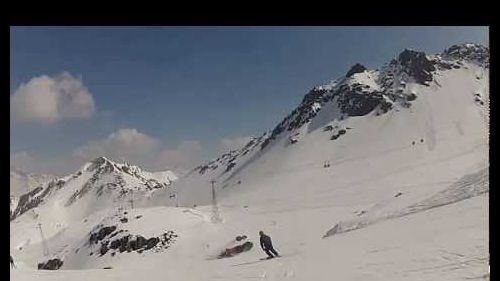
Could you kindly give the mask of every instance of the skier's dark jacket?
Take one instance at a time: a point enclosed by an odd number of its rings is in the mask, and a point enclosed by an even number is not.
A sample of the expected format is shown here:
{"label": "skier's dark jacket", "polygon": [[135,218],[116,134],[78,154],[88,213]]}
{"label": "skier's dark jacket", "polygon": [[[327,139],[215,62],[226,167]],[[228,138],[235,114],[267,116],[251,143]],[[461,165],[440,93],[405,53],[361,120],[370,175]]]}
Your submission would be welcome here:
{"label": "skier's dark jacket", "polygon": [[264,234],[260,236],[260,244],[261,248],[265,249],[270,248],[272,248],[272,244],[271,239],[270,237]]}

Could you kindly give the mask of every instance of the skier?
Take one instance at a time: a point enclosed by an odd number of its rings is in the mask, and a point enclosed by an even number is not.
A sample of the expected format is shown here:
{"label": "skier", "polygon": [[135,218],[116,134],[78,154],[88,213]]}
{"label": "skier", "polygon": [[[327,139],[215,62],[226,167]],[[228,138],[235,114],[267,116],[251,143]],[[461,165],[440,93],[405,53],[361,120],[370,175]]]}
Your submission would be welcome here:
{"label": "skier", "polygon": [[15,264],[14,263],[13,257],[10,255],[10,262],[11,268],[16,268]]}
{"label": "skier", "polygon": [[[273,248],[271,238],[267,235],[265,235],[263,231],[259,231],[260,239],[260,244],[261,248],[265,251],[269,258],[279,257],[279,255],[275,249]],[[274,253],[274,257],[273,255]]]}

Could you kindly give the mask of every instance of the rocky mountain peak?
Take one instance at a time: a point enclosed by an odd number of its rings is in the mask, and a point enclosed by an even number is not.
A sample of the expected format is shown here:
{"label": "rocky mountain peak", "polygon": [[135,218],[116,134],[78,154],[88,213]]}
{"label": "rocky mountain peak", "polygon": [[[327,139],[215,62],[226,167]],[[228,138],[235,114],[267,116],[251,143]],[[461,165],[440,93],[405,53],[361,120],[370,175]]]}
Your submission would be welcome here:
{"label": "rocky mountain peak", "polygon": [[428,82],[432,81],[433,77],[431,73],[436,70],[434,64],[427,56],[424,52],[420,52],[409,49],[406,49],[398,55],[398,62],[402,68],[403,72],[414,78],[417,83],[425,85]]}
{"label": "rocky mountain peak", "polygon": [[450,60],[463,60],[487,65],[489,62],[489,48],[482,45],[476,44],[467,43],[463,44],[453,45],[447,49],[442,53],[442,58]]}
{"label": "rocky mountain peak", "polygon": [[366,67],[358,63],[356,63],[356,64],[352,66],[350,70],[347,72],[346,77],[350,77],[355,74],[357,73],[361,73],[367,70]]}
{"label": "rocky mountain peak", "polygon": [[112,165],[110,161],[106,158],[102,156],[100,157],[98,157],[88,163],[85,170],[90,172],[96,170],[97,168],[102,167],[108,165]]}

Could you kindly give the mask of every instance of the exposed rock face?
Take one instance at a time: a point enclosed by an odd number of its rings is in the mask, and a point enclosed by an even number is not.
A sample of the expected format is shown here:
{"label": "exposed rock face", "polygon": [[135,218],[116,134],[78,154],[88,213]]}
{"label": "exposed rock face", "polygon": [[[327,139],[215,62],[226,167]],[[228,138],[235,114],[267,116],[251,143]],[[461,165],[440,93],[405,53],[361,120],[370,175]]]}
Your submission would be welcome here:
{"label": "exposed rock face", "polygon": [[373,110],[379,105],[385,109],[389,109],[393,106],[385,100],[382,92],[375,91],[371,92],[365,91],[355,85],[352,88],[346,85],[341,86],[336,95],[338,97],[337,104],[347,116],[363,116],[369,113]]}
{"label": "exposed rock face", "polygon": [[57,258],[49,260],[47,262],[43,262],[38,264],[38,269],[41,270],[41,269],[46,270],[56,270],[60,268],[63,264],[63,261]]}
{"label": "exposed rock face", "polygon": [[94,244],[95,244],[102,240],[107,236],[115,231],[118,228],[115,226],[106,226],[101,228],[100,228],[98,232],[91,233],[89,240],[89,243]]}
{"label": "exposed rock face", "polygon": [[489,67],[489,48],[481,45],[475,44],[462,44],[460,45],[454,45],[450,47],[443,52],[442,57],[449,60],[462,60],[474,62],[484,66]]}
{"label": "exposed rock face", "polygon": [[107,161],[107,159],[103,157],[99,157],[95,159],[91,162],[91,164],[87,167],[86,171],[91,172],[95,171],[100,170],[101,173],[108,173],[113,171],[114,169],[113,164],[112,166],[111,162]]}
{"label": "exposed rock face", "polygon": [[90,234],[89,241],[90,244],[100,244],[99,251],[100,257],[108,253],[108,251],[112,251],[111,255],[113,256],[118,252],[122,253],[135,251],[141,253],[153,249],[156,251],[161,251],[170,247],[178,236],[174,231],[168,231],[157,237],[146,238],[140,235],[133,235],[129,234],[118,238],[111,239],[121,233],[127,231],[121,230],[117,231],[117,226],[101,226],[99,230]]}
{"label": "exposed rock face", "polygon": [[406,49],[399,55],[398,60],[404,72],[405,72],[410,76],[414,78],[417,83],[425,85],[429,82],[433,80],[432,72],[436,70],[433,61],[429,60],[424,52],[419,52],[407,49]]}
{"label": "exposed rock face", "polygon": [[350,77],[356,73],[360,73],[363,72],[367,70],[364,66],[358,63],[351,67],[351,69],[347,72],[346,77]]}
{"label": "exposed rock face", "polygon": [[406,99],[408,100],[406,101],[412,101],[416,100],[417,96],[413,93],[409,93],[411,94],[407,95]]}
{"label": "exposed rock face", "polygon": [[227,166],[226,170],[225,171],[225,172],[229,172],[236,164],[234,162],[230,162]]}
{"label": "exposed rock face", "polygon": [[133,236],[129,235],[104,243],[101,246],[101,256],[105,254],[109,249],[119,251],[120,253],[125,252],[133,252],[131,251],[141,252],[149,250],[154,248],[157,246],[162,249],[166,249],[175,241],[173,237],[179,237],[172,231],[168,231],[161,236],[157,237],[146,238],[140,235]]}

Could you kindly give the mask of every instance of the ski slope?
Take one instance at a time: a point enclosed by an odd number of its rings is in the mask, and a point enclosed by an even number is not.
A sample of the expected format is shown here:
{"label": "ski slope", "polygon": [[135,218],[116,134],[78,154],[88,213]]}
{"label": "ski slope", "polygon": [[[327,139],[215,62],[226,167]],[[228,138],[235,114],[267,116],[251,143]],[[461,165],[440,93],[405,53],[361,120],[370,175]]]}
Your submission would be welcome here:
{"label": "ski slope", "polygon": [[[129,197],[112,196],[100,203],[93,189],[81,196],[69,207],[62,204],[83,186],[75,183],[58,190],[37,209],[38,217],[32,217],[28,211],[11,222],[11,253],[18,262],[18,268],[10,271],[12,280],[135,280],[146,277],[153,280],[484,280],[489,271],[489,226],[488,222],[489,178],[488,142],[489,120],[488,64],[484,62],[484,48],[476,45],[452,46],[441,55],[429,56],[407,50],[394,62],[378,70],[367,70],[359,67],[331,83],[316,87],[304,98],[303,102],[272,131],[255,138],[242,148],[223,155],[192,170],[165,188],[147,190],[141,178],[160,180],[169,173],[153,175],[133,167],[141,176],[122,175],[126,180],[123,189],[141,191],[137,205],[126,204]],[[117,226],[115,232],[105,235],[99,243],[121,239],[125,236],[159,237],[168,230],[178,235],[170,245],[139,252],[111,250],[102,255],[97,254],[102,244],[89,243],[93,233],[110,226]],[[239,235],[247,235],[255,248],[231,258],[213,259]],[[271,235],[276,250],[284,257],[263,261],[259,260],[266,255],[257,247],[259,230]],[[37,270],[37,263],[54,257],[65,261],[61,269],[54,271]],[[44,244],[36,227],[38,221],[46,226],[46,244],[50,249],[50,255],[44,255]],[[427,70],[414,68],[414,60],[423,60],[428,70],[431,63],[436,66],[431,79]],[[217,194],[217,207],[212,206],[211,180]],[[221,222],[213,222],[214,211],[221,218]],[[109,179],[104,176],[98,182],[105,184]],[[83,182],[93,175],[83,173]]]}
{"label": "ski slope", "polygon": [[[426,213],[420,213],[400,219],[385,221],[358,231],[332,238],[322,239],[312,233],[319,227],[306,223],[312,221],[319,221],[328,213],[328,209],[274,213],[264,213],[252,215],[252,219],[247,219],[248,215],[234,212],[237,217],[218,227],[211,225],[197,226],[205,234],[201,237],[190,237],[195,243],[187,245],[177,245],[176,252],[145,256],[134,255],[125,260],[114,261],[113,269],[101,269],[110,264],[102,260],[100,269],[47,271],[38,271],[32,268],[22,268],[18,270],[11,270],[11,280],[117,280],[136,280],[147,273],[150,280],[246,280],[250,279],[265,280],[331,280],[332,276],[344,280],[360,280],[368,278],[372,280],[445,280],[480,279],[486,273],[488,236],[486,231],[478,231],[478,229],[487,229],[488,224],[487,195],[483,195],[440,208],[433,209]],[[217,260],[206,260],[203,256],[209,252],[204,250],[214,239],[220,240],[249,229],[261,229],[264,224],[274,238],[276,247],[284,257],[267,261],[258,261],[264,254],[256,250],[232,258]],[[254,232],[248,236],[256,242],[258,234]],[[295,230],[294,235],[290,235],[289,230]],[[295,225],[295,227],[284,227],[282,225]],[[311,227],[311,231],[299,231]],[[273,226],[273,221],[281,223]],[[244,222],[240,221],[243,216]]]}

